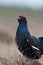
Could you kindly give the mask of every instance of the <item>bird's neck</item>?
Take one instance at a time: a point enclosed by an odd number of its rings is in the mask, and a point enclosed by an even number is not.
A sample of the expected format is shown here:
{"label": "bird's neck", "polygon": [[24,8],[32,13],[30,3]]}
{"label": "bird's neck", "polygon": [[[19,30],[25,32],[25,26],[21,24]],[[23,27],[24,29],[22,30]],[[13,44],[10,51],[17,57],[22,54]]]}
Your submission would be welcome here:
{"label": "bird's neck", "polygon": [[19,26],[27,26],[27,24],[25,23],[20,23]]}

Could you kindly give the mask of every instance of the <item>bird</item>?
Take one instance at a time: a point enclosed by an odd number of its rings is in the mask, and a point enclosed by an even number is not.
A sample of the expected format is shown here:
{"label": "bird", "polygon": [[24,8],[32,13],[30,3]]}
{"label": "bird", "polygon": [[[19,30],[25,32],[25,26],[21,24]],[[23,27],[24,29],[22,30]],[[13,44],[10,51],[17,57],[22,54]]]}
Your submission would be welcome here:
{"label": "bird", "polygon": [[31,34],[28,28],[27,21],[27,19],[25,15],[23,14],[19,16],[18,19],[18,23],[19,23],[16,31],[16,35],[15,40],[17,44],[18,48],[18,49],[22,54],[28,58],[33,59],[39,59],[43,53],[43,37],[40,37],[38,38],[32,35]]}

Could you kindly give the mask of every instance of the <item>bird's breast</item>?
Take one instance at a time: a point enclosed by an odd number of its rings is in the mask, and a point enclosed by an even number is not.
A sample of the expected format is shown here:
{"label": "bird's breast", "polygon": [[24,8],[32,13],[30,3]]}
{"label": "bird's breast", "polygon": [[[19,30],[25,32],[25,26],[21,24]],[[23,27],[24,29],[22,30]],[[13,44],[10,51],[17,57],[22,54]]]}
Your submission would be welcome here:
{"label": "bird's breast", "polygon": [[20,27],[18,31],[18,34],[23,36],[28,35],[28,30],[26,26],[22,27]]}

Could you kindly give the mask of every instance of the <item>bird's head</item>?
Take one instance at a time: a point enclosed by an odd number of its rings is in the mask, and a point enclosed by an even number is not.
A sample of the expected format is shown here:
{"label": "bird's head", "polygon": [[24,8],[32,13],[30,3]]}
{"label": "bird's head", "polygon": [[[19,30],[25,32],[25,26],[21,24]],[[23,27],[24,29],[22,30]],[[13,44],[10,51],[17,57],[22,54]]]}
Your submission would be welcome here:
{"label": "bird's head", "polygon": [[18,21],[19,23],[23,23],[27,24],[27,20],[25,14],[24,16],[23,14],[19,16]]}

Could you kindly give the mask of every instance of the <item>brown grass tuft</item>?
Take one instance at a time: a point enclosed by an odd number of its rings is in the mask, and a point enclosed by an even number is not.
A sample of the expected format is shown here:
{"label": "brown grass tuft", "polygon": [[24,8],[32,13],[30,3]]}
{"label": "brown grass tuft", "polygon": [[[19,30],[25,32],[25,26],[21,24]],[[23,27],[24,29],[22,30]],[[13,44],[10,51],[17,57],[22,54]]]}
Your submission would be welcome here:
{"label": "brown grass tuft", "polygon": [[36,60],[29,59],[19,56],[16,58],[12,58],[8,59],[10,58],[0,57],[0,65],[43,65],[41,64]]}

